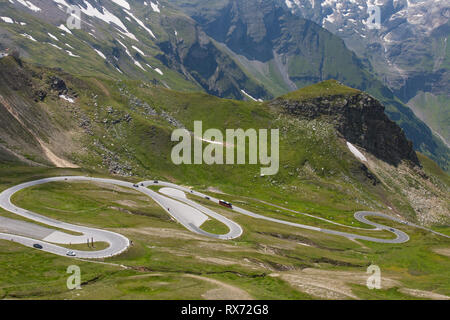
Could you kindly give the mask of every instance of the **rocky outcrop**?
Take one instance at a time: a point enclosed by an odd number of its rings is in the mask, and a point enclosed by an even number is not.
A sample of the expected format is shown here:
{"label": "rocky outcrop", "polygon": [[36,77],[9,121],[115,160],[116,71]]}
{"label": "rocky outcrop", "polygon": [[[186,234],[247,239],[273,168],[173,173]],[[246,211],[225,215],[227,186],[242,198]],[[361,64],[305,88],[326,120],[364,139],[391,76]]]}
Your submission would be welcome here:
{"label": "rocky outcrop", "polygon": [[52,90],[56,91],[59,95],[64,95],[68,93],[68,89],[64,81],[61,79],[55,76],[51,76],[49,79],[49,83]]}
{"label": "rocky outcrop", "polygon": [[277,107],[281,107],[283,111],[291,115],[301,118],[311,119],[322,118],[332,123],[340,134],[348,141],[365,149],[380,159],[397,166],[401,161],[405,160],[414,166],[420,166],[420,163],[415,152],[411,141],[407,140],[403,130],[394,122],[389,119],[384,112],[384,106],[374,98],[364,93],[359,93],[354,95],[346,96],[341,95],[320,97],[306,100],[298,101],[278,99],[273,102]]}

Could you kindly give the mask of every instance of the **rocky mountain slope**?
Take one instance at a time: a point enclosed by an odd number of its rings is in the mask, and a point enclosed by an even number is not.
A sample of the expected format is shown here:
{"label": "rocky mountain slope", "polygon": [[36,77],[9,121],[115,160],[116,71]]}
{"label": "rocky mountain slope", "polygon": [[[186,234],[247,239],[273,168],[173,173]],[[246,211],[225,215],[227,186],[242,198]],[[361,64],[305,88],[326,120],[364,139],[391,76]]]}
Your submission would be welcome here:
{"label": "rocky mountain slope", "polygon": [[[44,0],[31,7],[19,1],[4,2],[0,3],[0,12],[6,21],[0,21],[1,48],[13,47],[18,48],[22,56],[38,63],[53,67],[62,67],[67,71],[79,74],[91,75],[99,72],[114,78],[127,78],[147,80],[169,88],[192,91],[201,90],[224,97],[243,99],[246,97],[241,90],[262,98],[271,97],[267,90],[246,74],[228,57],[221,52],[208,37],[203,34],[194,21],[180,12],[157,2],[135,1],[130,5],[127,1],[86,1]],[[67,23],[69,17],[67,11],[73,5],[81,12],[80,29],[68,30]]]}
{"label": "rocky mountain slope", "polygon": [[[448,122],[449,118],[450,93],[449,89],[449,72],[450,52],[447,44],[450,28],[449,22],[450,8],[448,1],[442,0],[418,0],[414,1],[400,0],[379,0],[375,1],[355,0],[279,0],[297,15],[315,22],[343,39],[348,47],[354,51],[361,58],[370,62],[373,71],[400,99],[414,110],[415,114],[437,132],[448,145],[450,137]],[[378,6],[381,14],[379,28],[368,25],[369,17],[368,6]]]}
{"label": "rocky mountain slope", "polygon": [[[382,106],[372,97],[334,81],[328,81],[299,90],[269,102],[247,102],[217,98],[203,93],[183,93],[174,91],[143,81],[112,80],[101,77],[77,77],[56,69],[34,66],[12,57],[0,58],[0,105],[2,126],[0,132],[0,162],[12,167],[20,163],[35,166],[77,167],[100,173],[165,179],[187,184],[210,185],[225,189],[231,186],[268,196],[267,192],[280,192],[298,198],[297,188],[307,189],[321,198],[327,203],[331,194],[349,197],[368,208],[380,210],[388,210],[425,224],[442,224],[448,219],[448,175],[436,169],[428,170],[432,161],[421,155],[420,163],[402,130],[384,115]],[[212,165],[178,166],[172,163],[170,156],[172,148],[171,133],[176,128],[184,127],[192,131],[194,120],[203,120],[203,129],[250,128],[280,128],[280,170],[275,177],[260,178],[260,165]],[[357,156],[354,148],[364,155],[362,159]]]}
{"label": "rocky mountain slope", "polygon": [[[380,159],[390,164],[397,165],[406,160],[413,166],[420,166],[419,161],[410,141],[407,140],[403,130],[385,115],[384,108],[379,102],[363,92],[354,92],[346,96],[339,92],[335,94],[321,95],[304,100],[302,92],[310,90],[308,87],[279,98],[272,103],[280,105],[287,114],[310,120],[325,117],[332,123],[340,134],[348,141],[362,147]],[[339,88],[341,84],[331,80],[315,85],[324,88],[323,92],[327,89]]]}
{"label": "rocky mountain slope", "polygon": [[62,167],[76,167],[69,161],[65,160],[55,154],[69,153],[73,147],[74,128],[67,125],[72,122],[70,115],[62,113],[58,104],[59,96],[64,97],[68,94],[77,95],[67,88],[63,82],[54,77],[42,78],[42,74],[23,67],[22,62],[11,57],[7,57],[0,60],[0,115],[1,158],[5,161],[20,161],[30,165],[54,165]]}
{"label": "rocky mountain slope", "polygon": [[[416,149],[431,157],[444,168],[448,168],[449,149],[435,137],[429,129],[385,87],[364,69],[364,64],[349,50],[339,38],[310,21],[298,18],[285,6],[273,1],[159,1],[87,1],[43,0],[35,3],[12,0],[0,3],[0,11],[3,18],[0,22],[0,49],[8,47],[18,47],[22,56],[34,62],[53,67],[61,67],[72,74],[91,75],[101,73],[113,79],[142,79],[168,88],[185,91],[204,91],[221,97],[251,100],[266,100],[300,87],[320,81],[335,78],[347,85],[366,91],[378,98],[386,107],[387,114],[403,128]],[[73,3],[81,12],[81,30],[68,30],[65,24],[68,17],[66,8]]]}
{"label": "rocky mountain slope", "polygon": [[[234,0],[206,1],[199,0],[195,1],[171,0],[186,12],[202,26],[205,32],[221,44],[240,64],[257,78],[265,82],[267,87],[276,90],[275,96],[322,80],[336,79],[349,86],[368,92],[381,101],[386,107],[386,113],[404,129],[407,135],[413,142],[416,149],[430,156],[444,168],[448,170],[449,149],[440,139],[399,100],[391,90],[380,82],[374,74],[378,66],[372,66],[369,60],[360,60],[353,52],[349,50],[341,39],[326,31],[310,21],[300,18],[292,5],[288,6],[284,1],[257,0],[238,1]],[[324,10],[324,14],[328,14],[329,10]],[[311,15],[306,18],[312,19]]]}

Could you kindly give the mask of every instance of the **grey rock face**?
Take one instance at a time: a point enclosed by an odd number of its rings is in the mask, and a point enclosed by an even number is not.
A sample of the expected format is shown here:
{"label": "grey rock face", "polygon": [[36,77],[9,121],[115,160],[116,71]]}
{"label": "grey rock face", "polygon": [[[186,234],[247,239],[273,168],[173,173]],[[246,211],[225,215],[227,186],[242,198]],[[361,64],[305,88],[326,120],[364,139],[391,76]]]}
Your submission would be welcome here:
{"label": "grey rock face", "polygon": [[348,97],[337,96],[333,97],[321,97],[305,101],[299,101],[277,100],[273,103],[282,108],[287,113],[297,117],[311,120],[322,117],[333,124],[340,134],[348,141],[364,148],[380,159],[397,166],[402,160],[407,160],[410,164],[420,166],[417,156],[413,149],[412,142],[407,139],[402,129],[385,115],[383,106],[376,100],[367,94],[363,93]]}

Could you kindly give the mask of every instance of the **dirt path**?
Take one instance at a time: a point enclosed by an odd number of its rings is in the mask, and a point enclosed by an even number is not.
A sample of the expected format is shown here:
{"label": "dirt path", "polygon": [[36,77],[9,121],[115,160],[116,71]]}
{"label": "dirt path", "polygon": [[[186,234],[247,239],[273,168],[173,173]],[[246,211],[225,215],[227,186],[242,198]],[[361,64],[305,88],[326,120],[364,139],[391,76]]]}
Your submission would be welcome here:
{"label": "dirt path", "polygon": [[408,295],[410,295],[415,297],[428,299],[437,300],[450,300],[450,297],[432,292],[428,291],[424,291],[415,289],[405,288],[400,288],[399,291]]}
{"label": "dirt path", "polygon": [[[295,288],[312,296],[320,298],[337,300],[352,299],[360,299],[353,292],[350,284],[366,285],[368,275],[364,272],[336,271],[330,271],[311,268],[307,268],[300,271],[295,271],[272,274],[271,276],[281,278],[290,284]],[[383,289],[387,289],[396,286],[400,285],[397,281],[383,276],[381,285]]]}
{"label": "dirt path", "polygon": [[184,276],[197,279],[211,283],[218,286],[219,288],[209,290],[201,296],[207,300],[253,300],[253,298],[245,291],[239,288],[222,282],[217,280],[201,276],[193,275],[186,275]]}
{"label": "dirt path", "polygon": [[436,248],[432,250],[435,252],[435,253],[449,257],[450,257],[450,248]]}

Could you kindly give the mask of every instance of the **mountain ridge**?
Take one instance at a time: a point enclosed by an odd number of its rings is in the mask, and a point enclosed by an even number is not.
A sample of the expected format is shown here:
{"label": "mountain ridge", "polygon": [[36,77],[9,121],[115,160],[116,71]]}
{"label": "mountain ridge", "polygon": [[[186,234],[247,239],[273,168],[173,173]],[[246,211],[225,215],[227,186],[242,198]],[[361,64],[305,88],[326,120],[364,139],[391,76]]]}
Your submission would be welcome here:
{"label": "mountain ridge", "polygon": [[[282,1],[263,1],[249,0],[244,2],[233,0],[221,0],[210,2],[200,1],[172,0],[172,2],[183,9],[204,28],[206,33],[220,43],[256,77],[264,82],[267,87],[276,89],[275,97],[292,90],[292,86],[299,88],[324,80],[336,79],[351,87],[365,91],[380,100],[386,107],[386,113],[404,129],[409,139],[413,141],[415,149],[429,155],[445,169],[449,170],[450,150],[393,92],[379,80],[375,76],[370,62],[362,60],[353,52],[348,49],[342,40],[329,31],[321,28],[318,24],[298,16]],[[265,48],[259,56],[254,52],[260,52],[255,48]],[[314,52],[323,53],[318,55]]]}
{"label": "mountain ridge", "polygon": [[[313,22],[299,18],[284,6],[270,1],[246,1],[245,5],[238,1],[189,2],[190,10],[183,6],[181,0],[151,3],[141,1],[116,3],[109,1],[101,2],[77,0],[73,2],[82,12],[82,30],[63,30],[68,2],[64,0],[44,0],[30,8],[16,1],[0,3],[0,10],[9,22],[0,21],[0,49],[17,46],[23,56],[33,62],[49,66],[58,66],[73,74],[94,75],[99,72],[112,79],[139,79],[177,90],[186,91],[204,91],[221,97],[248,100],[269,100],[293,89],[328,79],[337,79],[347,85],[366,91],[382,102],[389,117],[400,124],[414,144],[414,148],[433,158],[444,170],[449,170],[450,149],[434,136],[432,131],[421,121],[387,88],[364,68],[364,64],[345,45],[343,41]],[[222,34],[214,39],[215,31],[220,25]]]}
{"label": "mountain ridge", "polygon": [[403,160],[407,161],[413,166],[421,166],[418,158],[412,147],[412,142],[407,140],[403,130],[387,117],[384,112],[384,107],[374,98],[360,91],[345,86],[334,80],[328,80],[312,86],[303,88],[295,92],[290,93],[275,100],[271,105],[281,107],[287,114],[311,120],[323,117],[330,118],[337,130],[348,141],[361,147],[375,155],[379,159],[396,166]]}
{"label": "mountain ridge", "polygon": [[[399,0],[380,0],[371,3],[363,0],[327,0],[280,0],[279,3],[301,17],[312,20],[343,39],[349,48],[355,52],[359,58],[371,64],[371,69],[401,100],[411,108],[418,117],[434,130],[448,146],[450,135],[448,125],[448,107],[450,99],[449,85],[450,73],[450,50],[448,44],[450,8],[447,0],[419,0],[415,1]],[[368,10],[369,4],[378,7],[380,14],[380,19],[378,27],[370,29],[367,23],[369,17]]]}

